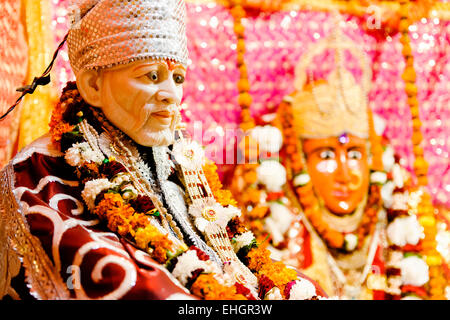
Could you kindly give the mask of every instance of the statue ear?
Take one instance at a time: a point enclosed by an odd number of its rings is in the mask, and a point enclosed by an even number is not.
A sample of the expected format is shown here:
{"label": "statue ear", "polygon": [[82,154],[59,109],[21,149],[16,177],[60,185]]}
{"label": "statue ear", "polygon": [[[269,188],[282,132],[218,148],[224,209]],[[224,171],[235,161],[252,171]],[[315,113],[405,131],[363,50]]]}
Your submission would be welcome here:
{"label": "statue ear", "polygon": [[76,81],[78,89],[81,95],[86,102],[91,105],[97,107],[101,107],[101,89],[102,81],[101,72],[94,70],[81,70],[76,77]]}

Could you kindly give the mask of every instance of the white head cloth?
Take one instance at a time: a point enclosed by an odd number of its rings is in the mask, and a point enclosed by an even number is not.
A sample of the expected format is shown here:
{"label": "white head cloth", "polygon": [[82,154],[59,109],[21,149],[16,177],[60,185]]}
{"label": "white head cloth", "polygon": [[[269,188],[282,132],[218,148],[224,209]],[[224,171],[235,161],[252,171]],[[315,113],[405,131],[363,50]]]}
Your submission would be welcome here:
{"label": "white head cloth", "polygon": [[110,67],[121,64],[125,64],[136,60],[149,59],[169,59],[187,65],[188,55],[185,20],[186,16],[186,8],[183,0],[75,0],[70,7],[72,24],[67,39],[70,63],[75,73],[84,69],[96,69]]}

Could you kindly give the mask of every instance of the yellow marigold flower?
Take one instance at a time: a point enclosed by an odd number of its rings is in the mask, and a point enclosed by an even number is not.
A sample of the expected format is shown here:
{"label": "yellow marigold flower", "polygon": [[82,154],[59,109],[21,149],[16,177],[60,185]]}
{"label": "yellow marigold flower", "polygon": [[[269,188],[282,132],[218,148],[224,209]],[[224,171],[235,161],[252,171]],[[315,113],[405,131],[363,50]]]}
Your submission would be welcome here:
{"label": "yellow marigold flower", "polygon": [[438,266],[442,264],[442,258],[438,255],[430,255],[426,257],[426,263],[430,266]]}
{"label": "yellow marigold flower", "polygon": [[419,222],[422,226],[427,227],[431,227],[435,225],[436,221],[436,219],[432,216],[422,216],[419,218]]}

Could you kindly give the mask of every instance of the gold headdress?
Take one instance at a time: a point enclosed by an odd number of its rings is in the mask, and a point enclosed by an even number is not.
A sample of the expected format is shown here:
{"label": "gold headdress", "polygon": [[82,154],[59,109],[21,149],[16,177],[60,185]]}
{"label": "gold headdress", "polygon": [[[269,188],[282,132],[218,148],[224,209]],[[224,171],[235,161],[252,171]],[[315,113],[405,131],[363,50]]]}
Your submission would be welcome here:
{"label": "gold headdress", "polygon": [[[346,132],[364,138],[369,138],[368,102],[367,97],[371,76],[371,72],[364,53],[356,47],[354,43],[337,29],[335,33],[314,45],[301,60],[296,69],[295,93],[285,98],[292,105],[296,131],[300,138],[321,138],[338,136]],[[336,49],[335,57],[337,66],[330,74],[326,80],[312,81],[312,76],[305,71],[315,56],[330,48]],[[346,48],[359,58],[362,66],[362,85],[358,84],[350,71],[346,70],[342,64],[342,52]],[[308,75],[310,80],[306,85]]]}

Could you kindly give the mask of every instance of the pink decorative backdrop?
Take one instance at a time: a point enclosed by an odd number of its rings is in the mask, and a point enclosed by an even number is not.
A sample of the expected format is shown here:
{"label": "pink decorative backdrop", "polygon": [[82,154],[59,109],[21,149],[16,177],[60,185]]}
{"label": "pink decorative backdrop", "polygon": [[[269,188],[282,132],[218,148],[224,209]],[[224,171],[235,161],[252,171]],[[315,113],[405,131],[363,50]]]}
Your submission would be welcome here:
{"label": "pink decorative backdrop", "polygon": [[[188,32],[190,56],[190,63],[185,90],[184,111],[190,130],[194,133],[194,121],[201,121],[204,134],[202,143],[212,142],[212,136],[228,141],[227,131],[235,129],[239,126],[239,109],[236,101],[238,72],[236,65],[236,40],[233,30],[233,20],[228,10],[217,4],[200,5],[188,4]],[[336,27],[330,14],[322,12],[303,11],[299,12],[281,12],[245,18],[247,52],[246,57],[253,99],[252,111],[255,117],[274,110],[284,96],[293,90],[294,69],[301,56],[307,51],[310,45],[328,35]],[[419,96],[423,126],[425,156],[429,163],[429,188],[436,202],[450,207],[450,33],[450,22],[424,18],[410,27],[416,70],[418,77]],[[366,33],[361,25],[365,22],[358,18],[344,15],[346,22],[343,28],[345,34],[360,45],[372,62],[373,84],[369,97],[371,108],[387,122],[387,135],[408,169],[412,168],[413,161],[411,137],[411,118],[401,77],[404,65],[398,34],[391,37],[376,38]],[[55,8],[54,25],[58,43],[67,31],[67,0],[53,0]],[[65,50],[58,61],[55,72],[61,85],[73,79]],[[332,56],[328,55],[316,60],[311,67],[317,76],[331,68]],[[345,61],[348,68],[358,72],[357,61],[348,57]],[[222,166],[225,174],[230,166]]]}

